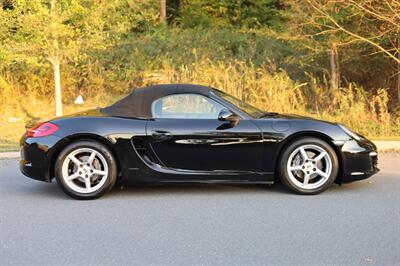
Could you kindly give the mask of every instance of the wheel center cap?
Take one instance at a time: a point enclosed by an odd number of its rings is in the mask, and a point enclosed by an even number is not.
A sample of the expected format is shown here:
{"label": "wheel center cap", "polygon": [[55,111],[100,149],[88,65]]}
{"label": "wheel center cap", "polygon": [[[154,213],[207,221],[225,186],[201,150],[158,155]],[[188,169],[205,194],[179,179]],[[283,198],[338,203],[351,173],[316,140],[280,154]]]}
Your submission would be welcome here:
{"label": "wheel center cap", "polygon": [[306,163],[305,166],[306,169],[309,170],[313,169],[313,167],[314,167],[312,163]]}

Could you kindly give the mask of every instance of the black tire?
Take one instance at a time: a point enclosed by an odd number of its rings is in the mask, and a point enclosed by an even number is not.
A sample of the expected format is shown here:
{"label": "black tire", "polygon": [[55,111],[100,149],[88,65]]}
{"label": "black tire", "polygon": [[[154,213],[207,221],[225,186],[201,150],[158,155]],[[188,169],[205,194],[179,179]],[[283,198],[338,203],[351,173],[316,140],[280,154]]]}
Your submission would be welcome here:
{"label": "black tire", "polygon": [[[55,165],[55,172],[56,180],[59,185],[65,193],[73,198],[81,200],[86,200],[95,199],[100,197],[112,189],[117,179],[117,164],[112,154],[108,148],[102,144],[96,141],[92,140],[81,140],[72,143],[63,149],[56,160]],[[70,153],[77,150],[84,148],[88,148],[96,151],[101,154],[104,158],[108,166],[108,174],[102,178],[106,178],[105,183],[95,191],[88,193],[81,193],[74,190],[69,187],[65,181],[62,174],[62,168],[64,161]]]}
{"label": "black tire", "polygon": [[[279,176],[283,184],[289,189],[299,194],[307,195],[311,195],[318,194],[324,191],[332,185],[336,178],[338,174],[339,168],[339,164],[337,156],[334,150],[329,144],[322,140],[317,138],[309,137],[299,139],[295,140],[288,145],[283,152],[278,163],[278,170]],[[292,153],[297,149],[305,145],[314,145],[319,147],[323,149],[328,155],[331,161],[332,169],[330,174],[320,186],[315,188],[308,188],[306,189],[299,186],[289,177],[289,171],[287,168],[289,159]]]}

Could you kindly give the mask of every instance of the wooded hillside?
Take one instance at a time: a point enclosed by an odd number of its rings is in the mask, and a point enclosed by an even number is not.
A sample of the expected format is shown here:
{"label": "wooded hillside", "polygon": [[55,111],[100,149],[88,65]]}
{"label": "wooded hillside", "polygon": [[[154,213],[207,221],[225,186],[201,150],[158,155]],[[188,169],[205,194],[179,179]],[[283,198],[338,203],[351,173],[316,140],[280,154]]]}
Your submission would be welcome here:
{"label": "wooded hillside", "polygon": [[[108,104],[134,88],[151,84],[181,82],[205,84],[220,88],[269,111],[298,113],[344,123],[366,135],[377,138],[400,138],[400,2],[396,0],[287,0],[189,0],[0,0],[0,122],[1,126],[0,141],[4,145],[13,145],[24,130],[23,125],[33,119],[42,119]],[[75,105],[74,101],[79,94],[83,96],[85,104]]]}

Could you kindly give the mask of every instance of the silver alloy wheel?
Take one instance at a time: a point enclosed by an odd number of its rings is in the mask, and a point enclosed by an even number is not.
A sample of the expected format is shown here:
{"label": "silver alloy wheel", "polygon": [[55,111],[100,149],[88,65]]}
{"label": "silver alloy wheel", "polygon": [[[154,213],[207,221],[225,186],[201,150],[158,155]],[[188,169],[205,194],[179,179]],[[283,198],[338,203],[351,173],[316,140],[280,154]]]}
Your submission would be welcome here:
{"label": "silver alloy wheel", "polygon": [[309,144],[311,145],[303,145],[294,150],[290,155],[288,159],[287,165],[287,169],[288,175],[290,179],[294,184],[300,188],[309,190],[316,189],[324,185],[328,180],[332,172],[332,162],[331,158],[325,149],[319,146]]}
{"label": "silver alloy wheel", "polygon": [[65,183],[68,187],[76,192],[85,194],[95,192],[103,186],[108,177],[108,165],[106,160],[100,152],[90,148],[79,148],[68,154],[65,159],[62,166],[62,177]]}

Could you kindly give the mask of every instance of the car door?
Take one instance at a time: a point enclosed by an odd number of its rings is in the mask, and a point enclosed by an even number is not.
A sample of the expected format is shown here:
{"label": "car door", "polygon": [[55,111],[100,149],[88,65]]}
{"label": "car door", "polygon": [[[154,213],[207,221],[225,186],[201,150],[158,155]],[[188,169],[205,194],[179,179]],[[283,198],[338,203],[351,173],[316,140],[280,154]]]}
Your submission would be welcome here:
{"label": "car door", "polygon": [[262,170],[262,134],[258,127],[252,120],[242,119],[237,123],[218,120],[218,114],[226,107],[210,98],[199,94],[174,94],[156,100],[152,105],[153,119],[148,122],[146,128],[147,138],[152,149],[164,166],[170,168],[196,172],[203,171],[224,171],[228,174],[236,175],[254,173]]}

